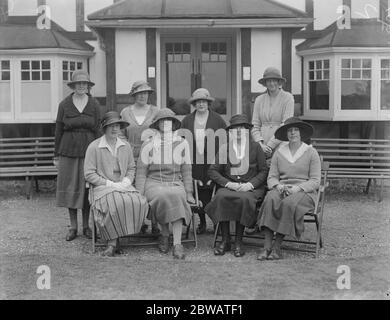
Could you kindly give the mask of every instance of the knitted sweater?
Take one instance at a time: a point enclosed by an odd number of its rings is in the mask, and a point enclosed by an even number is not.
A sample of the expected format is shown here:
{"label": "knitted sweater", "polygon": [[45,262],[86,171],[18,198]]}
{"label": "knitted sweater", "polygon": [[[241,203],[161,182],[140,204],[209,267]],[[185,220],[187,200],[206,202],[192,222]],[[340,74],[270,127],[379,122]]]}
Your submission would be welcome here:
{"label": "knitted sweater", "polygon": [[264,143],[274,149],[282,142],[274,137],[274,133],[284,122],[287,119],[294,115],[294,99],[291,93],[287,92],[280,88],[280,92],[271,105],[270,97],[268,93],[264,93],[256,98],[254,105],[252,120],[253,127],[252,132],[252,137],[255,142],[264,141]]}
{"label": "knitted sweater", "polygon": [[319,187],[321,176],[321,162],[318,153],[314,148],[303,143],[294,156],[289,153],[288,142],[284,142],[280,146],[272,158],[271,165],[267,181],[269,189],[271,189],[278,184],[287,184],[296,185],[303,189],[307,193],[314,193]]}
{"label": "knitted sweater", "polygon": [[[165,162],[164,151],[164,143],[160,141],[156,147],[154,138],[150,138],[142,145],[139,159],[138,159],[137,164],[135,184],[137,190],[143,195],[145,191],[145,185],[148,183],[153,183],[171,185],[183,185],[186,192],[193,193],[192,173],[191,158],[190,160],[189,147],[187,141],[181,138],[173,142],[172,148],[167,148],[168,152],[173,152],[171,156]],[[183,161],[173,161],[173,158],[178,149],[175,148],[182,148],[181,154]]]}

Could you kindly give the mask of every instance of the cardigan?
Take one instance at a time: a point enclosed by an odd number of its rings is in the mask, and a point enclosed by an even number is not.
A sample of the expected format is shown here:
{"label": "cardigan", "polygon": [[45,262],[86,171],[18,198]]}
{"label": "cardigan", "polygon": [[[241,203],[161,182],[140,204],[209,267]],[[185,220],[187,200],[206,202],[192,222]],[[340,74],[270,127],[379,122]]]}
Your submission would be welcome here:
{"label": "cardigan", "polygon": [[274,137],[275,132],[286,120],[294,115],[294,99],[292,94],[281,89],[272,106],[271,104],[270,97],[267,92],[257,97],[254,104],[252,120],[253,127],[252,132],[253,141],[258,142],[263,141],[265,144],[274,149],[282,142]]}
{"label": "cardigan", "polygon": [[[188,143],[192,143],[191,154],[192,164],[192,174],[194,179],[201,180],[203,184],[207,183],[210,179],[207,172],[210,165],[210,163],[207,163],[207,136],[205,137],[204,150],[203,155],[197,155],[197,151],[195,135],[195,118],[196,110],[185,117],[182,121],[181,128],[186,129],[191,131],[192,135],[192,141],[188,141]],[[226,129],[226,124],[222,117],[217,113],[209,108],[209,113],[205,129],[211,129],[215,131],[219,129]],[[218,151],[220,142],[219,139],[215,139],[215,149],[213,158]],[[204,159],[203,164],[196,164],[196,158],[198,156]]]}
{"label": "cardigan", "polygon": [[309,194],[314,192],[319,188],[321,176],[321,161],[316,149],[303,143],[301,147],[307,148],[300,156],[295,159],[290,159],[283,154],[283,150],[288,143],[289,142],[284,142],[276,151],[272,158],[268,179],[268,188],[271,189],[280,183],[284,184],[297,185],[305,192]]}
{"label": "cardigan", "polygon": [[126,107],[121,111],[121,116],[122,120],[129,122],[129,126],[122,130],[122,134],[121,137],[125,137],[131,146],[133,150],[134,159],[138,160],[140,150],[143,142],[147,139],[142,136],[144,132],[149,136],[146,130],[150,130],[150,134],[154,131],[149,128],[159,110],[156,106],[151,105],[149,111],[148,111],[142,124],[138,123],[131,109],[133,105]]}
{"label": "cardigan", "polygon": [[[253,185],[254,189],[264,187],[267,178],[268,168],[266,164],[265,155],[260,145],[252,140],[249,140],[249,166],[246,173],[240,174],[234,174],[234,168],[241,165],[233,165],[237,159],[234,159],[234,152],[229,152],[230,147],[226,144],[222,145],[216,158],[216,163],[211,165],[208,171],[210,178],[220,186],[225,187],[228,182],[232,182],[245,183],[249,182]],[[227,158],[227,164],[222,162]]]}
{"label": "cardigan", "polygon": [[183,185],[186,193],[193,193],[192,173],[191,162],[189,155],[189,147],[187,141],[181,138],[173,142],[171,151],[175,152],[176,148],[183,148],[181,154],[183,161],[164,161],[164,156],[163,152],[159,152],[164,148],[163,142],[159,141],[158,150],[153,146],[157,138],[153,137],[144,142],[141,148],[140,156],[137,162],[135,185],[137,190],[144,196],[145,190],[145,186],[147,182],[158,183],[170,185]]}
{"label": "cardigan", "polygon": [[55,157],[62,156],[84,158],[87,147],[90,143],[101,135],[100,126],[100,106],[97,100],[89,95],[87,104],[81,114],[73,103],[72,97],[73,93],[72,93],[63,100],[59,105],[56,122],[55,137],[55,149],[54,153]]}
{"label": "cardigan", "polygon": [[[84,164],[84,172],[85,180],[93,185],[96,193],[95,198],[103,195],[112,191],[112,188],[106,187],[107,180],[118,182],[122,181],[125,177],[130,180],[131,184],[134,180],[135,170],[135,163],[130,145],[124,141],[118,145],[117,153],[116,157],[112,155],[109,149],[105,147],[101,147],[101,145],[105,145],[100,141],[104,138],[102,137],[92,142],[87,149]],[[116,160],[119,163],[120,175],[119,179],[115,177],[114,173]],[[97,187],[104,187],[102,188],[95,188]]]}

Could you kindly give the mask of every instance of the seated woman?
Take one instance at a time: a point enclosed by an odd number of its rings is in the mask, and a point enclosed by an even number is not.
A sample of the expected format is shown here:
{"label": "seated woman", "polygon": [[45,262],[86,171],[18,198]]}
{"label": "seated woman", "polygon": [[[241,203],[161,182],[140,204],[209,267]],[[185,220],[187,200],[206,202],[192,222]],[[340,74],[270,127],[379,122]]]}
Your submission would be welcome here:
{"label": "seated woman", "polygon": [[102,254],[106,256],[112,256],[119,251],[119,238],[129,235],[139,233],[143,222],[148,212],[148,204],[146,200],[132,185],[134,179],[135,169],[135,165],[132,150],[129,144],[118,137],[120,130],[126,127],[128,123],[122,120],[116,111],[110,111],[105,114],[102,120],[102,128],[105,134],[91,143],[87,148],[84,167],[85,180],[93,186],[93,190],[90,194],[90,198],[91,208],[95,222],[99,229],[101,237],[108,242],[108,247]]}
{"label": "seated woman", "polygon": [[179,129],[181,124],[179,120],[175,118],[174,113],[169,109],[166,108],[159,111],[154,121],[149,127],[157,130],[156,135],[145,141],[141,148],[140,156],[137,163],[136,178],[135,186],[148,200],[150,207],[149,219],[160,224],[161,228],[161,233],[160,242],[158,248],[163,253],[168,253],[170,248],[169,243],[169,224],[172,223],[173,239],[173,257],[179,259],[185,259],[183,246],[181,244],[182,226],[189,223],[191,216],[191,209],[189,203],[194,203],[191,164],[188,142],[174,133]]}
{"label": "seated woman", "polygon": [[[264,250],[258,255],[258,260],[273,260],[282,258],[282,253],[280,248],[284,237],[288,235],[299,239],[304,230],[304,214],[314,210],[316,192],[320,185],[321,171],[321,163],[320,158],[316,150],[302,141],[310,138],[313,133],[313,127],[309,124],[295,117],[291,117],[285,121],[284,125],[277,129],[275,133],[275,137],[280,140],[289,142],[283,142],[275,153],[272,159],[271,166],[268,178],[268,187],[270,190],[267,194],[259,212],[258,223],[261,230],[264,230],[265,238]],[[272,247],[272,242],[274,232],[276,232],[276,238]]]}
{"label": "seated woman", "polygon": [[240,114],[232,117],[230,121],[230,126],[227,127],[229,138],[229,143],[222,145],[216,157],[216,164],[211,165],[208,171],[209,177],[221,187],[217,192],[215,196],[210,203],[206,206],[205,210],[215,224],[219,221],[222,234],[222,241],[218,247],[214,250],[214,255],[224,255],[231,247],[230,240],[229,221],[236,221],[236,233],[234,255],[239,258],[245,253],[241,246],[243,232],[245,227],[252,226],[256,222],[257,212],[257,205],[263,200],[265,191],[265,184],[268,171],[264,153],[260,145],[252,140],[249,132],[252,126],[245,115]]}

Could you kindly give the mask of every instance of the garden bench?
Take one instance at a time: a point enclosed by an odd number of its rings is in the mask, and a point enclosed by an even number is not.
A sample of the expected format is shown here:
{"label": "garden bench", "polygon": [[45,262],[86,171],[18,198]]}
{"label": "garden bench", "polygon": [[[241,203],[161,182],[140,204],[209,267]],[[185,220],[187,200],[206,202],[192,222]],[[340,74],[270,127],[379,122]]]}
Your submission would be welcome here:
{"label": "garden bench", "polygon": [[33,180],[35,181],[36,190],[39,192],[38,177],[57,176],[57,170],[53,163],[54,151],[54,137],[34,137],[32,138],[6,138],[0,139],[0,179],[12,179],[25,178],[26,197],[30,199]]}
{"label": "garden bench", "polygon": [[339,179],[343,178],[354,179],[368,179],[368,181],[365,192],[368,193],[372,179],[375,185],[378,178],[381,182],[379,201],[383,200],[383,195],[384,179],[390,179],[390,140],[354,139],[332,139],[316,138],[312,140],[312,144],[323,158],[330,165],[328,175],[328,179]]}

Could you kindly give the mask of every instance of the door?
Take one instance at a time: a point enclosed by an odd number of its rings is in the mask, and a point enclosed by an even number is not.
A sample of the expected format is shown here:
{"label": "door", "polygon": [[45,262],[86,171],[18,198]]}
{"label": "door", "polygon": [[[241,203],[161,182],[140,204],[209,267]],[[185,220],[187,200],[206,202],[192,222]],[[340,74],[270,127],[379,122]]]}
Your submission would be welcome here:
{"label": "door", "polygon": [[210,107],[217,112],[226,120],[230,118],[232,111],[232,96],[231,37],[209,37],[198,37],[168,37],[162,39],[162,65],[162,104],[174,111],[176,115],[183,116],[189,114],[193,110],[188,101],[193,91],[201,87],[208,89],[211,95],[215,100]]}

